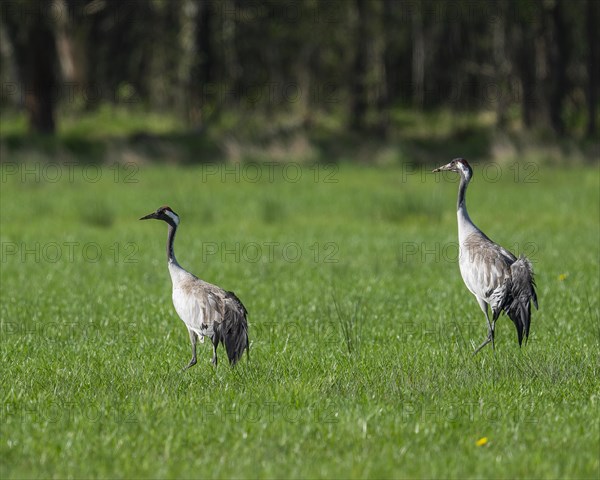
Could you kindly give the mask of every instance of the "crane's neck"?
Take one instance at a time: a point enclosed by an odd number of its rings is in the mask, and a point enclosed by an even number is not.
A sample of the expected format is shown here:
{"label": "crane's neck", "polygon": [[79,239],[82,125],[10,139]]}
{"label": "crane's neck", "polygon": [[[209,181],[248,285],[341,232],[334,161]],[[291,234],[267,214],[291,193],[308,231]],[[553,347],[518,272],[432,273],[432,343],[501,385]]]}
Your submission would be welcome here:
{"label": "crane's neck", "polygon": [[189,279],[191,274],[180,266],[175,257],[173,247],[174,239],[177,229],[177,225],[174,226],[169,223],[167,246],[167,250],[168,268],[174,290],[181,287],[182,283]]}
{"label": "crane's neck", "polygon": [[473,231],[478,230],[477,228],[473,223],[469,216],[466,205],[466,191],[471,177],[466,177],[462,172],[460,175],[461,179],[459,187],[457,203],[457,213],[458,225],[459,243],[462,243]]}
{"label": "crane's neck", "polygon": [[460,181],[458,194],[457,205],[457,211],[462,209],[466,212],[466,192],[468,185],[470,181],[470,178],[465,177],[465,175],[461,173],[460,176],[461,180]]}
{"label": "crane's neck", "polygon": [[167,251],[167,256],[168,264],[172,264],[179,265],[174,254],[174,247],[173,249],[175,234],[176,236],[177,226],[172,225],[168,222],[168,236],[166,249]]}

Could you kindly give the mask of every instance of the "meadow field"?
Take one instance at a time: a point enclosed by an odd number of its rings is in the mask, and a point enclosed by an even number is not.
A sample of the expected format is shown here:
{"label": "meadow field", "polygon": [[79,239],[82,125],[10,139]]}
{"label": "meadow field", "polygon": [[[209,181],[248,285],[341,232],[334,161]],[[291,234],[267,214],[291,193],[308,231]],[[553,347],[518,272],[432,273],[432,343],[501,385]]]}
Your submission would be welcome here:
{"label": "meadow field", "polygon": [[[457,266],[456,178],[413,165],[372,168],[355,165],[264,164],[173,166],[71,166],[42,163],[1,165],[1,404],[0,477],[5,478],[552,478],[598,478],[600,442],[599,286],[600,184],[598,165],[562,168],[522,162],[493,165],[476,163],[467,201],[472,220],[496,242],[531,259],[536,273],[540,310],[534,312],[528,345],[519,348],[513,323],[504,315],[498,322],[495,353],[488,347],[474,357],[472,351],[487,335],[484,316],[463,283]],[[198,276],[237,293],[249,311],[250,356],[233,369],[224,361],[213,369],[209,344],[200,345],[197,366],[182,372],[191,355],[187,331],[173,309],[165,254],[166,224],[137,220],[166,203],[182,217],[174,248],[180,264]]]}

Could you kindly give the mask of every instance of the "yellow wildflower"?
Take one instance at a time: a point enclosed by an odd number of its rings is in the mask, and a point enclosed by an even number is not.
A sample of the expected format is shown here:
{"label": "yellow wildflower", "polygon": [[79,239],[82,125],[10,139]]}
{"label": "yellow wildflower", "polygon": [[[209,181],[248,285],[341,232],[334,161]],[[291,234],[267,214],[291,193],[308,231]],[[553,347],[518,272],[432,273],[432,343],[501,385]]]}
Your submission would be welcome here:
{"label": "yellow wildflower", "polygon": [[483,446],[487,444],[488,443],[488,439],[487,437],[483,437],[476,441],[476,446]]}

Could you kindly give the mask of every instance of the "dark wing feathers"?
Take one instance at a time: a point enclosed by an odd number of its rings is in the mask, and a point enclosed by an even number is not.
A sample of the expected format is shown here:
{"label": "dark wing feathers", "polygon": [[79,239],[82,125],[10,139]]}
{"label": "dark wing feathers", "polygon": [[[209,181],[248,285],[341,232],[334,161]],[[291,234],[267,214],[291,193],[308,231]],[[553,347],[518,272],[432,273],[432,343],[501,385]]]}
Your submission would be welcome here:
{"label": "dark wing feathers", "polygon": [[249,348],[248,340],[247,325],[247,310],[237,296],[232,291],[224,292],[224,310],[223,321],[221,327],[221,338],[225,346],[230,363],[233,365],[241,358],[245,350]]}
{"label": "dark wing feathers", "polygon": [[511,280],[508,298],[505,305],[504,310],[515,325],[518,335],[519,345],[522,344],[523,336],[527,342],[529,333],[531,316],[531,300],[538,309],[537,297],[532,267],[530,261],[523,255],[511,265]]}

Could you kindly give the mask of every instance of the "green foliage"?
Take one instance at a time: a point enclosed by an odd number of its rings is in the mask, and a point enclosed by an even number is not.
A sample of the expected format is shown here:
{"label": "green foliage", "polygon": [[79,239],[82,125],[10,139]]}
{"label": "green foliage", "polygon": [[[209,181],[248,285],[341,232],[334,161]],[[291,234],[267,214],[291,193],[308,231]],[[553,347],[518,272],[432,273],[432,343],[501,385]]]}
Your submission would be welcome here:
{"label": "green foliage", "polygon": [[[280,165],[256,182],[230,173],[243,165],[157,166],[138,169],[101,167],[101,179],[90,182],[91,168],[75,167],[57,181],[47,181],[41,164],[38,178],[4,162],[0,205],[2,256],[0,307],[1,477],[208,478],[598,478],[598,405],[599,178],[597,168],[565,169],[503,164],[496,180],[479,164],[467,198],[472,218],[493,240],[531,258],[536,274],[541,309],[534,312],[529,343],[519,350],[513,325],[505,316],[498,321],[495,354],[488,348],[473,358],[471,348],[487,334],[483,314],[461,281],[455,257],[456,228],[455,209],[456,181],[420,170],[392,167],[377,170],[356,166],[299,165],[301,177],[292,183]],[[182,373],[190,355],[187,333],[173,309],[164,249],[166,225],[136,220],[166,202],[182,216],[175,248],[179,262],[200,277],[235,291],[249,310],[251,353],[234,370],[224,362],[214,370],[209,345],[200,344],[198,365]]]}
{"label": "green foliage", "polygon": [[91,8],[86,2],[37,0],[38,8],[28,8],[29,0],[12,0],[2,12],[2,38],[5,48],[0,49],[1,105],[27,110],[29,127],[36,132],[55,133],[55,125],[70,113],[100,109],[107,103],[130,109],[148,108],[158,119],[167,112],[194,131],[231,117],[292,114],[301,116],[303,123],[310,124],[319,114],[333,115],[349,132],[386,136],[394,108],[411,108],[419,112],[441,109],[495,114],[494,126],[502,130],[514,122],[526,130],[541,130],[563,137],[593,139],[598,133],[598,31],[600,8],[595,0],[572,2],[565,1],[502,0],[489,5],[463,0],[450,3],[444,0],[395,1],[390,0],[330,2],[311,0],[196,1],[137,0],[129,2],[96,2]]}
{"label": "green foliage", "polygon": [[306,164],[317,162],[329,163],[335,159],[382,166],[399,165],[405,163],[438,163],[449,156],[460,155],[470,159],[506,161],[507,156],[512,160],[559,164],[592,162],[596,159],[597,145],[592,141],[575,141],[550,137],[542,131],[539,135],[519,133],[518,127],[501,134],[494,128],[494,115],[489,113],[455,113],[447,109],[424,112],[403,108],[392,109],[388,140],[366,134],[349,134],[341,118],[335,113],[317,115],[310,126],[302,124],[302,116],[292,114],[252,115],[225,115],[205,129],[191,132],[172,114],[158,114],[142,109],[131,109],[105,104],[91,112],[64,114],[56,136],[33,135],[28,133],[24,116],[10,112],[3,115],[0,144],[5,153],[4,160],[26,162],[39,155],[57,160],[82,163],[122,163],[130,161],[189,164],[220,162],[278,163],[299,162]]}

